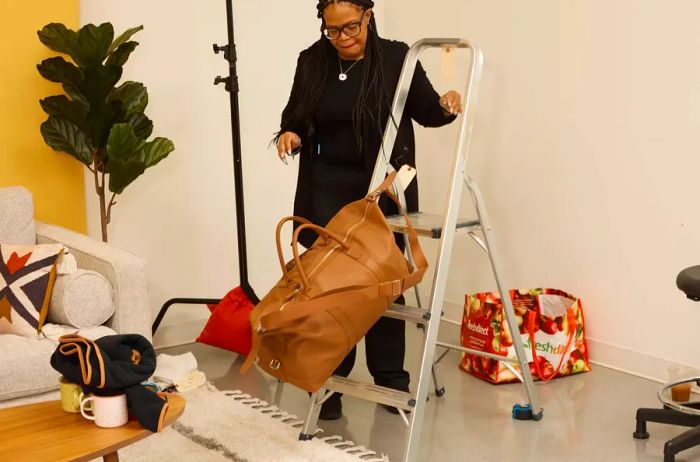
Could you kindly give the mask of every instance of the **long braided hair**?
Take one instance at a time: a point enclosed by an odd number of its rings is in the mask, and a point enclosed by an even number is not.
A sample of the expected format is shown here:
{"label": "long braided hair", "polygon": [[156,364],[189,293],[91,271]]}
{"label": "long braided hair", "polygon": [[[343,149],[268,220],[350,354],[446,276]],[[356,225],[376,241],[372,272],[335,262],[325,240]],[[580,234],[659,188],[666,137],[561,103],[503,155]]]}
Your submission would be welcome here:
{"label": "long braided hair", "polygon": [[[364,143],[363,134],[368,127],[379,127],[381,137],[381,124],[382,110],[389,111],[390,99],[385,83],[383,67],[383,53],[373,13],[369,25],[364,57],[364,64],[360,92],[353,111],[353,126],[358,152],[361,152]],[[304,77],[299,88],[300,96],[283,123],[293,127],[309,127],[325,87],[326,81],[337,65],[337,51],[322,33],[320,39],[310,47],[311,59],[305,60],[304,68],[299,70]],[[374,6],[374,0],[319,0],[317,7],[318,17],[322,19],[321,31],[326,27],[322,12],[331,4],[343,2],[351,3],[362,7],[363,11]],[[280,136],[279,132],[275,140]]]}

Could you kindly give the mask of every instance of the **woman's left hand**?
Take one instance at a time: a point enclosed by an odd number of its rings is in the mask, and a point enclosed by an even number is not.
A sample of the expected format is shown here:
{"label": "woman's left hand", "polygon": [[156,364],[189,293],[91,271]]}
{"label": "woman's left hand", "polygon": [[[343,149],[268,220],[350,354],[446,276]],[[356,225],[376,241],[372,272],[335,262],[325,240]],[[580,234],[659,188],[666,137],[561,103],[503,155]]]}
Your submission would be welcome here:
{"label": "woman's left hand", "polygon": [[439,101],[441,106],[446,114],[451,115],[456,115],[463,112],[462,103],[462,97],[457,91],[451,90],[442,96]]}

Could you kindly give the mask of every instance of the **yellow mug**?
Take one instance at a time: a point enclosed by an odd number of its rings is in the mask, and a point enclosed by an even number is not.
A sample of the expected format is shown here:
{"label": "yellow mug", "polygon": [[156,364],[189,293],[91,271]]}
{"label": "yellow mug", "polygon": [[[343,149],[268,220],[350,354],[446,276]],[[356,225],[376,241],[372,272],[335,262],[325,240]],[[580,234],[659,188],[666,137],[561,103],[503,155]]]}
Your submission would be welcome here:
{"label": "yellow mug", "polygon": [[83,397],[83,391],[80,385],[73,383],[62,377],[59,379],[60,387],[61,404],[63,411],[71,413],[80,413],[80,403]]}

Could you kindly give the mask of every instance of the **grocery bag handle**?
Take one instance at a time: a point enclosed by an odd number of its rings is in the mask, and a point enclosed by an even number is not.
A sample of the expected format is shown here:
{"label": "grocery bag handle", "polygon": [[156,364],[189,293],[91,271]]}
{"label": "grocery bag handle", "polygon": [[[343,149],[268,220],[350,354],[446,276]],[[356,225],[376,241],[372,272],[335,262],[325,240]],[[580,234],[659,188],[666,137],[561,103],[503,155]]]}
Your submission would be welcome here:
{"label": "grocery bag handle", "polygon": [[569,333],[568,341],[558,364],[551,376],[545,377],[539,365],[538,356],[535,345],[536,345],[534,335],[534,325],[537,314],[534,310],[529,310],[527,316],[527,328],[529,335],[533,360],[538,377],[545,382],[552,380],[560,371],[563,365],[564,359],[575,335],[577,321],[572,307],[567,310],[567,322]]}

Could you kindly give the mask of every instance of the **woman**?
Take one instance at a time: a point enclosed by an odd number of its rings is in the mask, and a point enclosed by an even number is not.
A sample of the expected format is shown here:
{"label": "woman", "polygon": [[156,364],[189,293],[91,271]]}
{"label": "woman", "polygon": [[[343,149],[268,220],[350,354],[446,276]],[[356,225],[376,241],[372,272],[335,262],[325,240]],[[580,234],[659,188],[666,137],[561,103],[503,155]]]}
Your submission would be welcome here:
{"label": "woman", "polygon": [[[372,9],[374,2],[370,0],[320,0],[317,6],[323,37],[300,54],[290,98],[282,115],[281,129],[276,138],[279,158],[286,163],[286,157],[301,153],[294,213],[324,227],[343,206],[367,195],[373,170],[381,145],[383,130],[389,118],[391,104],[408,47],[405,43],[381,39],[378,35]],[[425,126],[436,127],[449,123],[462,111],[460,94],[452,90],[441,97],[436,93],[419,63],[412,83],[403,117],[399,124],[398,137],[389,161],[397,169],[404,164],[415,165],[415,146],[412,119]],[[403,321],[382,317],[365,337],[368,368],[377,385],[408,391],[410,376],[403,368],[405,349],[405,325]],[[335,420],[342,416],[340,394],[335,394],[322,405],[320,419]],[[418,192],[415,180],[406,191],[408,211],[416,211],[418,206]],[[355,353],[354,349],[336,370],[337,375],[348,376],[354,364]],[[317,237],[310,232],[300,237],[300,242],[308,248]],[[396,213],[388,203],[380,203],[385,213]],[[398,413],[392,406],[389,411]]]}

